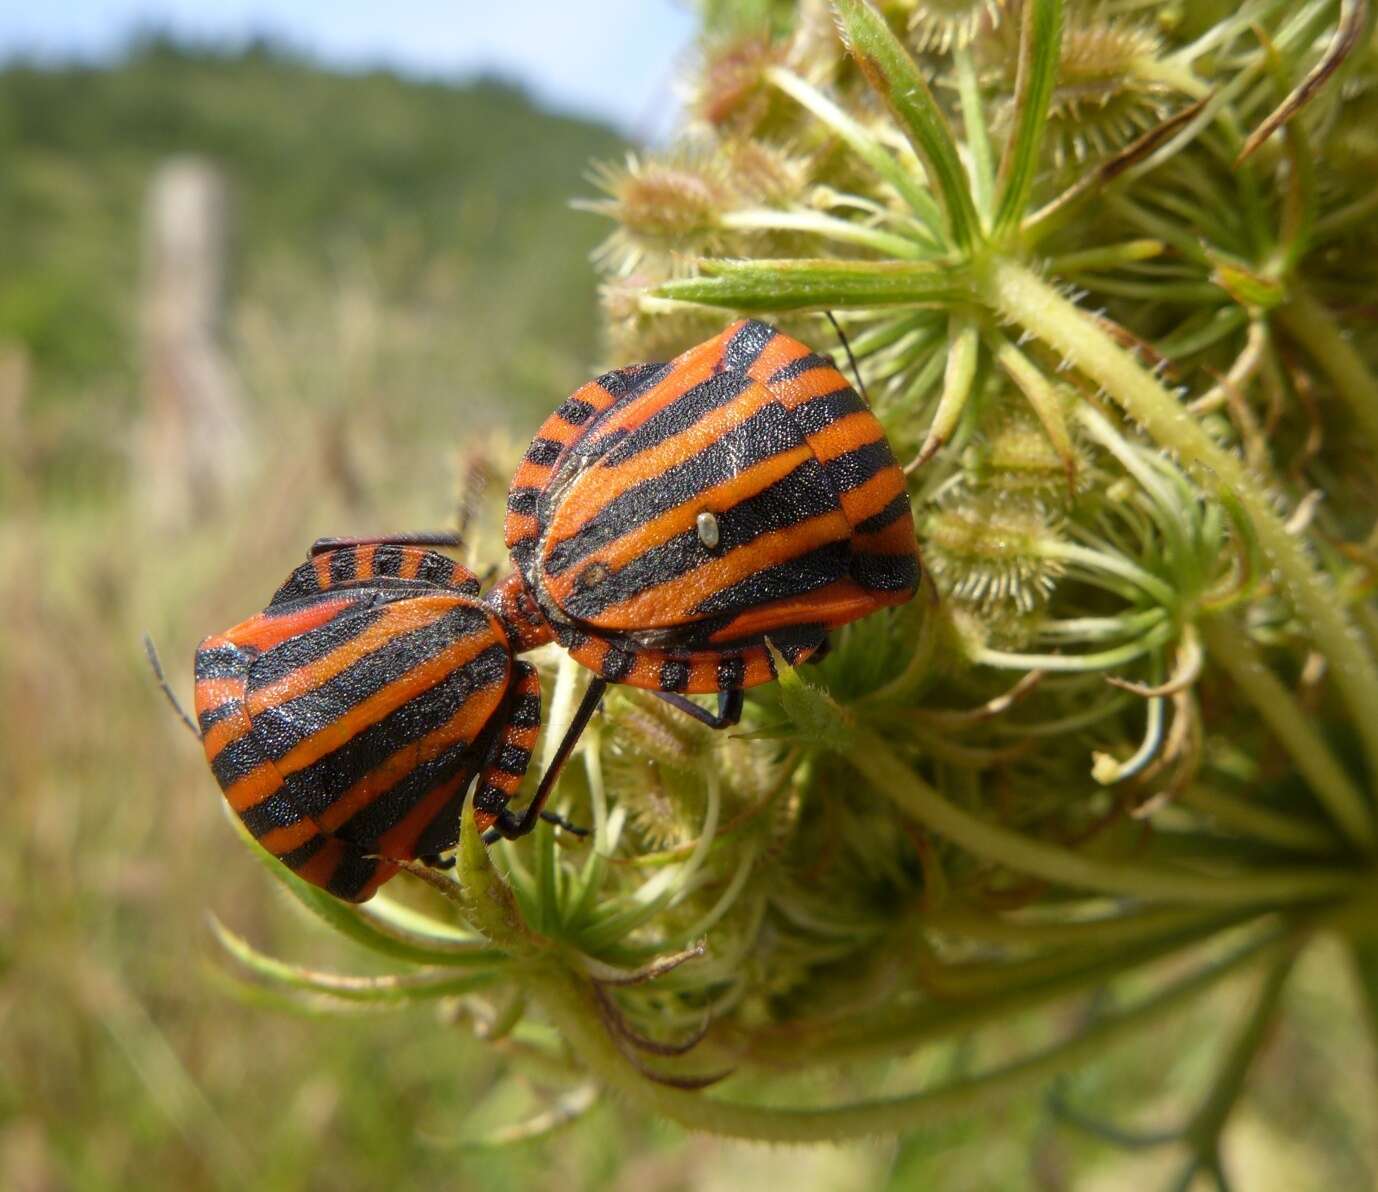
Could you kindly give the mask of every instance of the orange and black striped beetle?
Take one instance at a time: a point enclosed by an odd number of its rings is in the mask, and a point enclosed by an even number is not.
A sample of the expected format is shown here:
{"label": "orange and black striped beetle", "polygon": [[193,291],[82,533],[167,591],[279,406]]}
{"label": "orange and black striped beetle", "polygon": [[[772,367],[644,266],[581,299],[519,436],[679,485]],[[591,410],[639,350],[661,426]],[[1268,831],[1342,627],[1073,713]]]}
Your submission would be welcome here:
{"label": "orange and black striped beetle", "polygon": [[[457,842],[462,803],[473,786],[476,820],[486,837],[520,837],[543,817],[547,794],[611,681],[648,689],[713,728],[737,723],[744,690],[775,677],[768,641],[792,664],[818,652],[831,628],[913,598],[920,575],[914,527],[904,482],[877,420],[829,360],[761,322],[741,321],[667,364],[623,367],[581,387],[545,422],[518,469],[509,494],[505,537],[517,570],[483,597],[477,577],[428,546],[456,544],[450,536],[321,540],[259,615],[202,642],[196,654],[196,708],[206,755],[230,805],[259,842],[298,875],[342,898],[363,902],[407,860],[433,860]],[[542,717],[536,670],[515,655],[556,640],[596,673],[529,806],[519,815],[508,806],[526,771]],[[717,693],[716,714],[686,696]]]}
{"label": "orange and black striped beetle", "polygon": [[259,843],[301,877],[346,900],[365,901],[396,871],[398,862],[434,858],[457,843],[462,803],[477,776],[476,821],[504,836],[522,836],[542,812],[548,782],[523,817],[507,809],[526,771],[541,721],[541,688],[535,668],[514,658],[515,644],[493,609],[480,598],[477,577],[423,544],[454,545],[448,539],[416,537],[381,541],[322,540],[258,615],[201,643],[195,657],[195,706],[206,756],[230,806]]}
{"label": "orange and black striped beetle", "polygon": [[[916,535],[903,476],[874,414],[828,359],[759,320],[742,320],[667,364],[630,366],[581,386],[540,428],[516,473],[509,493],[505,536],[517,573],[493,594],[595,671],[592,699],[611,681],[651,690],[714,728],[733,724],[740,717],[743,690],[775,678],[767,638],[792,665],[820,650],[830,629],[913,597],[920,579]],[[686,693],[720,695],[717,716],[685,698]]]}

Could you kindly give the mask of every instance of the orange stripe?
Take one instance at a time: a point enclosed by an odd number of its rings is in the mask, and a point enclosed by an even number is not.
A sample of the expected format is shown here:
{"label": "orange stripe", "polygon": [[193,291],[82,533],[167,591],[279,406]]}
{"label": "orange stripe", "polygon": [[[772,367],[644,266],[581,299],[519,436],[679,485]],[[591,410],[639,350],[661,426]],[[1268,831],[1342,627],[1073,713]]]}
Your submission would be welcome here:
{"label": "orange stripe", "polygon": [[792,409],[814,398],[835,392],[849,385],[847,381],[837,369],[819,366],[808,370],[796,377],[768,386],[786,408]]}
{"label": "orange stripe", "polygon": [[800,624],[821,623],[828,627],[844,624],[880,607],[875,597],[848,578],[839,580],[815,591],[801,596],[769,603],[745,610],[715,634],[711,640],[727,641]]}
{"label": "orange stripe", "polygon": [[281,856],[304,844],[318,834],[318,827],[310,819],[304,819],[292,825],[274,828],[259,838],[259,844],[275,856]]}
{"label": "orange stripe", "polygon": [[748,371],[748,375],[765,383],[776,371],[795,360],[811,354],[811,349],[796,339],[777,331],[776,335],[766,346]]}
{"label": "orange stripe", "polygon": [[272,762],[265,760],[240,779],[224,790],[225,797],[235,811],[242,813],[274,794],[282,785],[282,776]]}
{"label": "orange stripe", "polygon": [[884,439],[883,432],[873,415],[866,411],[859,411],[831,423],[822,430],[808,436],[807,440],[821,462],[826,462],[864,445]]}
{"label": "orange stripe", "polygon": [[374,563],[376,544],[365,544],[356,548],[356,579],[363,580],[372,578],[374,574]]}
{"label": "orange stripe", "polygon": [[[841,494],[841,503],[848,520],[854,526],[884,509],[891,501],[905,489],[904,478],[898,468],[886,467],[863,484]],[[898,520],[902,523],[907,519],[902,518]]]}
{"label": "orange stripe", "polygon": [[335,598],[317,599],[288,613],[260,613],[228,631],[226,638],[235,645],[264,651],[291,637],[307,632],[331,620],[342,611],[358,602],[358,595],[342,595]]}
{"label": "orange stripe", "polygon": [[251,720],[241,709],[237,714],[233,714],[215,724],[203,734],[202,742],[207,758],[212,762],[226,746],[246,736],[251,730]]}
{"label": "orange stripe", "polygon": [[339,747],[421,692],[433,686],[476,656],[492,642],[486,635],[478,634],[457,641],[350,709],[346,713],[303,740],[278,761],[277,768],[284,777],[303,769]]}
{"label": "orange stripe", "polygon": [[312,560],[313,569],[320,589],[325,590],[331,588],[330,565],[330,556],[332,552],[327,551],[315,556]]}
{"label": "orange stripe", "polygon": [[204,679],[198,681],[195,687],[194,706],[198,715],[216,710],[225,704],[242,696],[245,686],[244,677],[234,678]]}
{"label": "orange stripe", "polygon": [[246,706],[251,716],[256,716],[266,708],[277,706],[320,686],[399,636],[434,623],[461,603],[452,598],[436,596],[400,601],[384,606],[378,619],[361,634],[347,641],[323,657],[249,693]]}

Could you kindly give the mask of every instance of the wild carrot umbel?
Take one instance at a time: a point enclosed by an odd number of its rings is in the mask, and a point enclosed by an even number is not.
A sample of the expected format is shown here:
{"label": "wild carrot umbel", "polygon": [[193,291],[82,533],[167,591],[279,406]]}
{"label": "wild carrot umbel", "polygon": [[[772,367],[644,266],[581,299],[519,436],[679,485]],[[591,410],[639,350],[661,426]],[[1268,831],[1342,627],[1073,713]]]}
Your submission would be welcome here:
{"label": "wild carrot umbel", "polygon": [[[1378,1004],[1371,922],[1378,758],[1377,407],[1372,119],[1378,49],[1359,0],[1175,6],[984,0],[977,4],[800,0],[800,4],[706,5],[707,35],[680,141],[595,172],[591,209],[616,223],[601,253],[613,363],[666,358],[741,312],[828,344],[827,311],[844,327],[878,416],[907,470],[930,587],[914,604],[845,627],[826,659],[749,693],[740,733],[723,741],[630,691],[611,699],[557,793],[563,811],[594,826],[591,848],[565,849],[547,827],[490,857],[466,831],[456,877],[425,876],[450,902],[428,916],[385,900],[349,912],[292,881],[293,891],[351,937],[412,965],[387,978],[347,978],[290,968],[226,937],[252,971],[321,1003],[449,996],[487,1030],[510,1029],[589,1094],[604,1088],[692,1127],[754,1139],[810,1141],[903,1131],[1038,1089],[1242,973],[1258,989],[1177,1141],[1192,1172],[1219,1169],[1219,1141],[1303,947],[1336,932],[1357,958],[1370,1013]],[[752,1080],[891,1059],[962,1041],[1052,1003],[1091,1006],[1078,1026],[945,1083],[803,1104]],[[567,660],[551,671],[554,732],[576,703],[584,676]],[[517,1019],[516,1005],[554,1024],[571,1050]]]}

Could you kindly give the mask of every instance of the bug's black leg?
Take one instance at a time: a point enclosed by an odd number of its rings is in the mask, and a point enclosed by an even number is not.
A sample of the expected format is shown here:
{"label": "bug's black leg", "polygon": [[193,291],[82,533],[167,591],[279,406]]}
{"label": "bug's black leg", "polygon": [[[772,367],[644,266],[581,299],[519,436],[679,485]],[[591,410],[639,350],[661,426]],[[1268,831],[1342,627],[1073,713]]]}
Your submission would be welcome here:
{"label": "bug's black leg", "polygon": [[[505,807],[501,811],[494,826],[484,834],[484,842],[491,843],[500,838],[515,839],[530,832],[541,818],[551,818],[544,815],[544,806],[564,765],[598,706],[608,684],[605,679],[595,678],[591,682],[560,744],[550,765],[543,776],[530,803],[522,813],[518,814]],[[550,820],[568,827],[558,816]]]}
{"label": "bug's black leg", "polygon": [[658,691],[653,694],[712,729],[719,730],[734,726],[739,723],[743,709],[744,695],[741,689],[718,692],[718,708],[715,715],[679,693]]}
{"label": "bug's black leg", "polygon": [[308,558],[312,558],[331,550],[360,546],[383,545],[460,548],[463,544],[461,533],[437,531],[358,537],[325,537],[317,539],[309,549]]}
{"label": "bug's black leg", "polygon": [[457,862],[453,856],[443,858],[436,854],[429,854],[418,858],[422,863],[429,867],[442,870],[447,870],[453,868]]}

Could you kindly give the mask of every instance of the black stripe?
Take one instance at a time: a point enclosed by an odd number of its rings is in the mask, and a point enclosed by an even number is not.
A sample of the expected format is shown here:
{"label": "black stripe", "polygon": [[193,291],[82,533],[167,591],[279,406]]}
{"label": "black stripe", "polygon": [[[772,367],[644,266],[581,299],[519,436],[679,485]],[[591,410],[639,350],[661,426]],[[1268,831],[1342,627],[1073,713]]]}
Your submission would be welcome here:
{"label": "black stripe", "polygon": [[548,575],[558,575],[599,549],[662,513],[691,500],[708,489],[732,479],[745,468],[802,445],[798,429],[783,406],[771,401],[742,423],[724,433],[710,445],[657,476],[637,484],[602,507],[593,518],[572,535],[551,547],[542,562]]}
{"label": "black stripe", "polygon": [[267,798],[239,814],[245,827],[256,839],[276,828],[289,827],[299,822],[304,817],[285,789],[279,789]]}
{"label": "black stripe", "polygon": [[780,368],[767,379],[767,384],[771,385],[794,379],[810,371],[821,368],[835,368],[834,362],[831,358],[817,354],[811,353],[786,364]]}
{"label": "black stripe", "polygon": [[614,682],[619,681],[629,674],[634,667],[635,655],[614,647],[610,646],[601,663],[601,673],[604,678]]}
{"label": "black stripe", "polygon": [[860,553],[853,557],[851,568],[852,577],[862,586],[872,591],[893,592],[912,590],[917,587],[919,576],[917,562],[913,554],[899,555]]}
{"label": "black stripe", "polygon": [[673,659],[662,662],[659,678],[659,685],[661,690],[675,692],[683,692],[687,686],[690,672],[688,664],[682,661]]}
{"label": "black stripe", "polygon": [[366,603],[367,595],[362,589],[355,589],[361,598],[358,603],[339,612],[329,621],[277,643],[257,658],[250,669],[249,686],[251,690],[273,683],[301,668],[318,661],[357,637],[383,617],[383,607],[370,608]]}
{"label": "black stripe", "polygon": [[720,691],[735,690],[742,688],[746,671],[745,662],[740,657],[725,657],[718,662],[716,674],[717,687]]}
{"label": "black stripe", "polygon": [[[787,627],[782,630],[772,630],[767,636],[771,644],[782,654],[786,661],[792,665],[807,651],[815,649],[826,639],[827,629],[823,624],[810,623]],[[774,662],[771,658],[772,671],[774,671]]]}
{"label": "black stripe", "polygon": [[417,856],[433,856],[452,848],[459,839],[462,807],[467,793],[468,783],[464,783],[436,813],[423,829],[412,847]]}
{"label": "black stripe", "polygon": [[203,735],[213,727],[236,713],[242,706],[241,700],[231,698],[214,707],[198,713],[198,723]]}
{"label": "black stripe", "polygon": [[643,363],[630,365],[604,374],[597,378],[597,383],[616,401],[647,391],[670,370],[671,365],[667,363]]}
{"label": "black stripe", "polygon": [[560,645],[567,650],[572,651],[579,649],[589,641],[589,636],[582,631],[570,628],[562,624],[558,624],[554,627]]}
{"label": "black stripe", "polygon": [[844,417],[860,412],[865,412],[867,408],[858,394],[851,387],[845,387],[804,402],[794,408],[793,413],[805,435],[812,435],[824,430],[834,422]]}
{"label": "black stripe", "polygon": [[374,551],[373,569],[375,577],[399,577],[404,557],[403,547],[393,544],[378,545]]}
{"label": "black stripe", "polygon": [[[271,758],[281,758],[300,742],[347,713],[349,709],[421,666],[454,642],[473,635],[473,621],[459,615],[471,610],[456,610],[426,627],[396,636],[321,685],[273,707],[263,709],[254,717],[253,734]],[[479,687],[488,681],[499,682],[505,678],[507,651],[494,643],[464,666],[449,672],[442,683],[465,673]]]}
{"label": "black stripe", "polygon": [[329,565],[329,571],[330,581],[332,585],[345,583],[356,579],[358,575],[357,568],[357,557],[356,548],[349,546],[335,549],[330,552]]}
{"label": "black stripe", "polygon": [[726,369],[746,371],[753,365],[776,334],[775,329],[762,322],[753,319],[747,321],[733,336],[724,348],[723,365]]}
{"label": "black stripe", "polygon": [[719,543],[715,549],[705,547],[694,530],[687,531],[643,553],[590,589],[578,588],[562,604],[568,615],[585,620],[593,619],[608,608],[633,597],[646,589],[680,579],[725,553],[744,546],[766,534],[784,530],[803,521],[837,510],[837,499],[818,462],[810,457],[788,474],[718,515]]}
{"label": "black stripe", "polygon": [[531,694],[522,694],[515,700],[509,716],[509,722],[512,727],[519,728],[538,728],[541,723],[541,702],[539,696]]}
{"label": "black stripe", "polygon": [[498,771],[518,777],[524,775],[529,765],[531,757],[531,751],[511,743],[505,743],[491,763],[491,767]]}
{"label": "black stripe", "polygon": [[854,527],[854,532],[860,534],[870,534],[880,532],[911,511],[907,492],[901,490],[882,510],[864,519]]}
{"label": "black stripe", "polygon": [[824,465],[830,479],[839,493],[858,487],[887,467],[896,466],[887,442],[882,438],[861,446],[829,461]]}
{"label": "black stripe", "polygon": [[756,383],[747,374],[736,372],[724,372],[713,376],[687,390],[668,405],[659,410],[602,457],[605,466],[616,467],[691,428],[711,412],[727,404]]}
{"label": "black stripe", "polygon": [[472,772],[460,787],[461,792],[467,788],[477,761],[476,752],[469,742],[455,744],[439,755],[416,767],[395,784],[383,791],[370,803],[356,812],[336,830],[336,835],[364,848],[375,847],[380,837],[398,824],[435,788],[452,780],[467,766]]}
{"label": "black stripe", "polygon": [[554,464],[564,450],[566,445],[558,441],[539,437],[532,440],[525,454],[525,460],[540,466],[549,466]]}
{"label": "black stripe", "polygon": [[858,522],[852,528],[853,533],[878,533],[909,513],[909,494],[902,491],[895,494],[885,508]]}
{"label": "black stripe", "polygon": [[278,860],[292,870],[298,869],[325,846],[328,838],[322,834],[317,834],[287,853],[278,855]]}
{"label": "black stripe", "polygon": [[757,571],[738,582],[716,592],[703,601],[693,610],[695,614],[710,614],[735,611],[801,595],[827,585],[846,575],[850,549],[846,541],[830,543],[783,563]]}
{"label": "black stripe", "polygon": [[211,761],[211,768],[222,789],[228,789],[232,784],[245,777],[265,760],[262,749],[250,733],[226,744]]}
{"label": "black stripe", "polygon": [[500,814],[507,804],[510,798],[509,794],[491,783],[483,786],[476,794],[474,798],[474,804],[476,811],[481,811],[495,815]]}
{"label": "black stripe", "polygon": [[556,416],[572,426],[580,426],[592,416],[595,409],[593,405],[581,399],[570,397],[561,404],[555,412]]}
{"label": "black stripe", "polygon": [[246,672],[253,657],[251,653],[231,644],[199,650],[195,656],[194,675],[196,680],[220,679],[238,677]]}
{"label": "black stripe", "polygon": [[445,587],[450,587],[453,583],[456,571],[456,565],[453,560],[436,552],[427,550],[417,570],[417,579]]}
{"label": "black stripe", "polygon": [[319,593],[321,589],[313,562],[308,561],[295,569],[273,595],[266,607],[270,610],[281,604],[291,602]]}
{"label": "black stripe", "polygon": [[510,512],[521,515],[534,516],[536,512],[541,490],[536,488],[524,487],[510,489],[507,500],[507,508]]}
{"label": "black stripe", "polygon": [[330,893],[347,900],[353,900],[376,874],[381,862],[378,859],[366,856],[361,850],[348,849],[329,878],[326,887]]}

